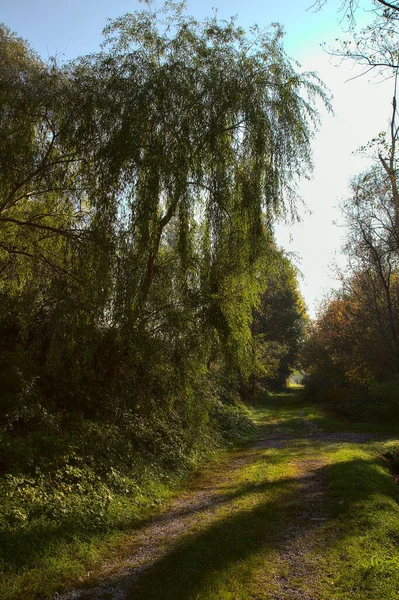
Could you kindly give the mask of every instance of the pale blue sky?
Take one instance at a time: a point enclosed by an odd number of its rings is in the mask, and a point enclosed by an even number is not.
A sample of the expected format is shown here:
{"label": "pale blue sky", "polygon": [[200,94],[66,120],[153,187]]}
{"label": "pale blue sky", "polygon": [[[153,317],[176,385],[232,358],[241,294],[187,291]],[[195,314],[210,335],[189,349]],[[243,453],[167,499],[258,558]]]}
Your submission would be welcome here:
{"label": "pale blue sky", "polygon": [[[299,185],[299,191],[307,206],[300,224],[290,226],[281,224],[276,227],[277,241],[295,255],[297,264],[303,273],[301,288],[311,316],[315,314],[317,304],[329,288],[338,284],[334,278],[333,263],[344,264],[339,251],[342,241],[342,231],[333,226],[333,221],[341,218],[336,205],[346,194],[350,177],[363,169],[367,163],[352,152],[386,127],[389,115],[392,86],[388,83],[376,85],[367,76],[346,82],[360,72],[348,64],[337,66],[320,47],[321,42],[334,43],[335,38],[342,36],[338,23],[342,16],[336,12],[342,0],[329,0],[324,9],[316,13],[310,9],[313,0],[187,0],[188,12],[199,19],[212,14],[212,8],[217,7],[219,16],[224,19],[237,14],[239,24],[247,28],[255,22],[264,27],[277,20],[286,30],[285,47],[288,54],[300,62],[305,70],[316,70],[334,94],[334,117],[322,111],[322,126],[314,141],[314,176],[311,181],[302,180]],[[97,51],[102,40],[101,33],[107,18],[114,18],[143,6],[135,0],[0,0],[0,20],[28,41],[44,58],[55,55],[66,60]],[[369,17],[365,12],[359,12],[358,20],[364,24]],[[366,7],[370,5],[369,0],[362,0]],[[161,7],[161,0],[156,0],[155,5]]]}
{"label": "pale blue sky", "polygon": [[[0,20],[30,42],[33,47],[44,57],[61,53],[68,59],[95,51],[101,41],[101,32],[108,18],[113,18],[143,6],[135,0],[0,0]],[[289,55],[296,55],[302,47],[319,43],[334,30],[338,19],[337,10],[337,2],[333,0],[321,11],[315,12],[309,9],[313,0],[289,0],[277,2],[257,0],[187,0],[188,12],[198,18],[202,18],[212,13],[212,9],[216,7],[221,18],[227,18],[233,15],[238,15],[239,23],[246,28],[256,22],[264,27],[272,22],[279,22],[286,28],[286,47]],[[153,5],[161,6],[161,0],[157,0]]]}

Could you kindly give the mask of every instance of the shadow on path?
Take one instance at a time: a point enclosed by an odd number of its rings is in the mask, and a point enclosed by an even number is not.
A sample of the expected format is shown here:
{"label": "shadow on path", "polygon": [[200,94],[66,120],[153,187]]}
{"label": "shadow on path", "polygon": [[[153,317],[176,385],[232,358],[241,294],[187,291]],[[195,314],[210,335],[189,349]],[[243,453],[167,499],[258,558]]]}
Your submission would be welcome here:
{"label": "shadow on path", "polygon": [[[259,439],[251,449],[243,449],[233,454],[232,460],[225,463],[226,473],[218,479],[218,473],[194,481],[191,489],[164,512],[137,531],[135,550],[118,572],[99,582],[91,582],[98,587],[77,590],[58,598],[62,600],[86,599],[91,600],[214,600],[218,598],[240,600],[317,600],[319,580],[325,581],[326,567],[321,556],[326,543],[332,544],[349,532],[336,529],[337,518],[350,516],[359,502],[364,502],[375,493],[399,500],[399,491],[374,461],[356,459],[325,466],[320,456],[320,450],[342,445],[367,443],[369,436],[347,433],[323,433],[302,418],[293,418],[287,413],[287,420],[259,426]],[[285,460],[295,464],[296,477],[283,477],[274,481],[263,478],[260,482],[244,482],[237,487],[233,472],[266,461],[276,464]],[[261,570],[268,570],[268,587],[261,587]],[[256,594],[247,595],[246,588],[253,590],[255,577],[260,577]],[[335,480],[334,494],[330,495],[327,483]],[[341,493],[345,492],[345,502],[341,501]],[[277,571],[273,576],[273,560]]]}

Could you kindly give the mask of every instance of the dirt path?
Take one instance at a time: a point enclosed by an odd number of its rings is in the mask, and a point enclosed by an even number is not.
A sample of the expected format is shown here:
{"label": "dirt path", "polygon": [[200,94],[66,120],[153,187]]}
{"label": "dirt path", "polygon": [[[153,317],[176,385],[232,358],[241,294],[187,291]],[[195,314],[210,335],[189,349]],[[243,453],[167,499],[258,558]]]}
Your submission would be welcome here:
{"label": "dirt path", "polygon": [[[143,527],[130,535],[124,559],[105,564],[99,581],[90,583],[90,573],[82,588],[57,597],[57,600],[123,600],[139,598],[173,598],[173,593],[163,596],[162,591],[147,592],[144,596],[135,591],[142,578],[150,577],[153,570],[167,561],[170,556],[178,555],[180,548],[191,545],[196,538],[217,527],[221,518],[240,519],[248,510],[246,503],[251,494],[259,504],[270,487],[280,485],[269,472],[262,480],[257,472],[283,455],[289,472],[295,474],[281,484],[285,486],[274,501],[272,514],[276,514],[276,520],[281,522],[271,544],[271,553],[277,566],[263,588],[259,586],[247,597],[256,600],[317,600],[317,582],[320,576],[320,558],[325,540],[317,533],[329,516],[326,512],[328,488],[323,471],[325,464],[322,449],[332,444],[367,441],[367,437],[359,434],[333,434],[320,432],[312,421],[307,420],[299,410],[293,423],[288,423],[282,419],[267,420],[259,426],[259,438],[251,448],[241,449],[219,463],[209,472],[194,479],[188,490],[169,504],[164,511]],[[189,588],[186,595],[180,591],[177,598],[197,598]],[[255,473],[258,479],[251,480],[245,473]]]}
{"label": "dirt path", "polygon": [[[291,440],[292,444],[302,444],[306,441],[304,456],[296,462],[297,474],[297,480],[299,484],[298,493],[292,500],[294,512],[296,508],[296,519],[288,524],[282,537],[282,543],[279,548],[279,554],[285,567],[283,570],[286,574],[277,578],[277,582],[279,589],[278,593],[273,595],[273,600],[317,600],[317,587],[315,583],[320,576],[321,565],[320,560],[324,550],[329,541],[317,532],[321,525],[328,520],[328,484],[324,471],[326,464],[323,451],[327,446],[348,443],[365,443],[370,439],[369,435],[356,433],[327,433],[320,431],[312,421],[306,419],[301,412],[303,432],[299,439]],[[307,581],[309,589],[305,589],[296,582]]]}
{"label": "dirt path", "polygon": [[202,527],[209,526],[218,519],[217,508],[231,499],[230,486],[235,472],[245,469],[254,459],[254,450],[258,450],[282,441],[278,435],[272,440],[258,440],[253,448],[239,451],[230,458],[221,462],[209,477],[199,477],[192,482],[189,489],[169,504],[165,512],[155,518],[145,527],[132,535],[130,542],[131,553],[123,563],[108,563],[103,566],[103,579],[99,585],[91,588],[74,590],[66,594],[56,596],[54,600],[110,600],[123,600],[128,597],[136,581],[152,566],[173,550],[185,536],[192,534],[200,523]]}

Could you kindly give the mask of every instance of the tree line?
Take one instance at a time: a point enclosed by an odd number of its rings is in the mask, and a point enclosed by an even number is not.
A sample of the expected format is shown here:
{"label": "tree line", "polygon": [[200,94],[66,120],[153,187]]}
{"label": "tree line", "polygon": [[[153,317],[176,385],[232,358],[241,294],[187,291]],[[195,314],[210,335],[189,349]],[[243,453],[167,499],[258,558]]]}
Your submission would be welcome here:
{"label": "tree line", "polygon": [[374,139],[360,150],[372,159],[367,170],[352,179],[349,198],[341,205],[346,224],[346,240],[344,248],[347,259],[347,269],[341,276],[342,287],[325,302],[310,332],[305,346],[303,360],[308,372],[308,387],[310,392],[329,401],[355,416],[375,419],[399,417],[398,389],[399,376],[399,208],[397,147],[399,130],[397,100],[397,84],[399,63],[398,34],[399,4],[377,1],[372,3],[373,21],[361,32],[356,31],[355,23],[357,3],[349,2],[345,5],[352,23],[353,43],[344,40],[333,52],[336,56],[354,61],[381,78],[392,78],[393,96],[388,130],[378,133]]}
{"label": "tree line", "polygon": [[[322,83],[312,74],[299,72],[283,51],[281,28],[245,32],[233,21],[221,22],[215,16],[200,23],[187,15],[182,5],[168,5],[157,12],[147,9],[123,16],[107,25],[102,51],[61,65],[55,59],[43,60],[26,43],[4,25],[0,27],[0,331],[1,442],[3,472],[38,468],[39,445],[46,439],[48,460],[55,458],[50,444],[81,419],[121,427],[120,436],[135,448],[174,445],[187,453],[201,441],[202,431],[227,422],[238,391],[250,394],[260,380],[268,386],[283,383],[294,365],[306,315],[298,289],[296,270],[273,240],[273,220],[295,209],[295,179],[311,168],[310,139],[319,117],[314,103],[320,98],[329,105]],[[15,440],[25,440],[26,452],[16,452]]]}

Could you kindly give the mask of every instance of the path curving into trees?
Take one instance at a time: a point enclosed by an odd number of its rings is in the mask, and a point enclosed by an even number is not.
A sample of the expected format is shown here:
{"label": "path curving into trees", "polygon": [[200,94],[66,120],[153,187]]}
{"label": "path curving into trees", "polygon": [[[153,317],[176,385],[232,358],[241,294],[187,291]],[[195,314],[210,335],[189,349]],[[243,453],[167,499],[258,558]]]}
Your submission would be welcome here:
{"label": "path curving into trees", "polygon": [[[373,598],[379,583],[370,579],[365,586],[354,586],[357,572],[370,557],[366,545],[356,557],[345,537],[351,532],[353,542],[357,536],[353,522],[357,504],[373,496],[371,489],[357,491],[357,497],[349,497],[339,483],[340,479],[359,482],[359,468],[365,469],[360,478],[374,469],[364,456],[389,442],[388,438],[365,431],[351,431],[323,417],[320,412],[298,400],[297,393],[276,396],[254,411],[257,425],[257,439],[252,446],[236,450],[193,479],[185,490],[151,520],[126,537],[125,546],[118,557],[105,564],[100,572],[88,576],[79,589],[57,596],[58,600],[97,599],[174,599],[178,600],[222,598],[280,600],[320,600],[326,598]],[[395,494],[395,486],[387,471],[378,476],[391,486],[390,493]],[[397,506],[392,515],[399,522]]]}

